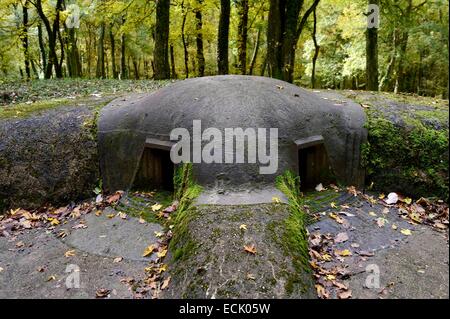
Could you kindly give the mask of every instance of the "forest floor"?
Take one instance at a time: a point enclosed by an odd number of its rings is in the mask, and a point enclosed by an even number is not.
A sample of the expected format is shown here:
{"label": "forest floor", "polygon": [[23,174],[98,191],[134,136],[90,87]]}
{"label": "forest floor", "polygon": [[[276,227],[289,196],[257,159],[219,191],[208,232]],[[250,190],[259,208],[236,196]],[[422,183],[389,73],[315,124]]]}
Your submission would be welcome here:
{"label": "forest floor", "polygon": [[[171,235],[170,216],[173,212],[169,199],[146,193],[122,196],[117,194],[59,208],[48,208],[30,212],[20,209],[10,212],[0,222],[0,298],[163,298],[166,290],[171,288],[171,267],[165,260]],[[354,189],[330,189],[309,194],[310,213],[315,219],[309,226],[311,266],[314,272],[316,293],[319,298],[448,298],[449,283],[448,206],[442,202],[414,201],[401,197],[396,204],[387,204],[385,200],[359,192]],[[256,281],[260,273],[248,274],[247,262],[258,260],[264,265],[265,256],[260,254],[266,244],[260,234],[251,231],[260,220],[245,219],[245,240],[240,244],[223,246],[219,240],[208,244],[210,253],[218,248],[228,250],[237,255],[243,254],[236,262],[222,264],[224,276],[213,280],[225,283],[227,274],[240,274],[243,281]],[[212,237],[216,229],[228,229],[231,221],[214,217],[213,227],[202,228],[201,236]],[[244,250],[245,241],[252,241],[258,253],[246,257]],[[251,210],[258,209],[258,205],[244,206]],[[198,264],[198,269],[206,265]],[[281,279],[274,275],[276,281]]]}
{"label": "forest floor", "polygon": [[[164,291],[170,288],[171,269],[164,261],[171,235],[169,213],[164,213],[165,208],[171,207],[170,199],[154,195],[141,207],[125,195],[78,202],[59,208],[45,207],[28,211],[17,207],[0,217],[0,298],[153,298],[164,297]],[[309,201],[315,220],[309,225],[311,265],[314,272],[316,295],[321,298],[448,298],[449,278],[448,205],[441,201],[401,198],[396,203],[387,204],[380,194],[366,195],[351,189],[330,190],[311,195],[314,200]],[[48,109],[104,102],[129,92],[145,92],[152,91],[168,83],[151,81],[77,80],[0,84],[0,119],[17,121],[35,114],[47,114]],[[314,90],[323,98],[333,100],[340,104],[349,99],[359,102],[363,107],[386,111],[393,122],[400,120],[398,114],[406,112],[413,117],[427,121],[439,130],[444,124],[448,129],[448,101],[433,98],[358,91]],[[227,221],[216,220],[218,228]],[[263,246],[255,237],[256,248]],[[252,221],[248,221],[246,227],[252,228]],[[250,275],[244,280],[254,280]]]}

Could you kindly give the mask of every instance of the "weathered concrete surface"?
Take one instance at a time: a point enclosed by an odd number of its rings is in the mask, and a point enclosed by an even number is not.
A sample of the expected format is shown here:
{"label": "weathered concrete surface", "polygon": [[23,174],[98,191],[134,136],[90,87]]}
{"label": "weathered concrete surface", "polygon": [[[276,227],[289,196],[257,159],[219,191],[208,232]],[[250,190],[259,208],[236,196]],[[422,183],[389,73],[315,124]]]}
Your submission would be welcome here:
{"label": "weathered concrete surface", "polygon": [[[329,234],[333,237],[342,232],[346,232],[349,239],[342,243],[335,244],[332,250],[342,250],[347,249],[352,252],[352,256],[343,258],[343,262],[335,261],[325,264],[328,268],[337,265],[344,266],[348,271],[348,279],[344,281],[352,292],[352,298],[449,298],[449,258],[448,231],[438,232],[429,226],[419,225],[414,225],[399,216],[397,208],[391,207],[387,214],[384,206],[379,204],[373,204],[358,198],[344,211],[355,216],[341,216],[346,220],[342,225],[327,216],[323,216],[320,221],[309,226],[310,233],[319,232],[323,234]],[[366,287],[366,279],[373,274],[373,268],[365,269],[369,265],[376,265],[380,272],[380,287],[370,289]],[[377,218],[383,218],[387,220],[385,226],[379,227],[376,222]],[[404,228],[412,231],[412,236],[406,236],[400,232]],[[392,225],[397,225],[397,230],[392,229]],[[337,211],[331,208],[327,211]],[[358,244],[356,249],[352,244]],[[377,215],[372,217],[371,212]]]}
{"label": "weathered concrete surface", "polygon": [[[163,298],[306,298],[316,298],[312,280],[312,275],[294,267],[293,262],[294,257],[293,252],[285,248],[283,238],[285,227],[284,221],[289,215],[288,206],[283,204],[266,204],[264,205],[243,205],[239,206],[201,205],[197,206],[192,218],[187,225],[187,230],[179,244],[170,252],[167,261],[172,278],[170,288],[163,293]],[[256,254],[247,253],[244,249],[244,245],[255,245]],[[177,249],[190,246],[190,250],[177,257]],[[241,225],[245,225],[247,229],[242,229]]]}
{"label": "weathered concrete surface", "polygon": [[275,199],[285,203],[289,202],[284,194],[274,187],[267,187],[256,189],[251,187],[246,191],[236,191],[214,188],[208,188],[203,190],[199,197],[195,199],[196,204],[233,205],[246,205],[268,203],[273,203]]}
{"label": "weathered concrete surface", "polygon": [[[0,267],[4,268],[0,273],[0,298],[29,298],[33,299],[48,298],[95,298],[97,289],[106,289],[111,290],[110,298],[130,298],[134,297],[128,286],[120,280],[131,276],[137,280],[143,277],[143,269],[147,266],[145,262],[124,259],[119,263],[114,263],[112,257],[106,257],[75,249],[75,256],[67,258],[64,253],[75,248],[62,242],[52,234],[47,234],[42,228],[25,232],[12,241],[0,236]],[[80,270],[80,288],[66,289],[66,280],[72,272],[66,273],[66,269],[71,269],[69,265],[77,265]],[[17,242],[22,242],[25,246],[21,248],[16,247]],[[50,276],[55,276],[55,280],[49,280]],[[110,231],[110,236],[114,237],[114,232]],[[87,229],[76,230],[82,232]],[[43,268],[42,273],[37,270]],[[119,247],[115,248],[121,251]]]}
{"label": "weathered concrete surface", "polygon": [[260,163],[250,164],[194,164],[194,175],[200,184],[213,186],[217,184],[233,189],[247,183],[273,184],[275,177],[282,174],[287,168],[298,172],[297,150],[293,141],[322,134],[334,174],[343,184],[363,185],[364,173],[360,167],[360,144],[366,140],[366,132],[364,128],[365,115],[361,107],[355,103],[340,104],[325,100],[306,90],[285,82],[264,77],[238,76],[230,75],[198,78],[177,82],[151,94],[117,99],[101,110],[99,121],[99,145],[100,163],[104,187],[108,190],[129,189],[132,185],[144,149],[145,139],[150,138],[168,141],[173,128],[185,128],[192,134],[193,120],[201,120],[202,128],[217,128],[224,134],[225,128],[278,128],[278,165],[275,174],[259,175]]}
{"label": "weathered concrete surface", "polygon": [[95,107],[104,104],[109,100],[105,98],[90,100],[88,105],[84,104],[64,107],[44,111],[31,117],[0,120],[0,211],[9,207],[35,208],[46,202],[60,203],[74,200],[91,195],[99,177],[95,120]]}
{"label": "weathered concrete surface", "polygon": [[[89,214],[83,219],[87,228],[83,229],[74,230],[70,228],[76,222],[65,224],[58,229],[63,230],[68,234],[62,241],[66,244],[77,249],[96,255],[110,257],[115,257],[119,256],[132,261],[150,261],[152,258],[143,257],[142,255],[146,247],[158,240],[155,233],[163,231],[162,225],[151,223],[139,223],[138,219],[130,217],[126,219],[122,219],[116,215],[118,212],[111,208],[106,208],[100,217],[93,214]],[[108,214],[115,215],[113,218],[108,218]]]}

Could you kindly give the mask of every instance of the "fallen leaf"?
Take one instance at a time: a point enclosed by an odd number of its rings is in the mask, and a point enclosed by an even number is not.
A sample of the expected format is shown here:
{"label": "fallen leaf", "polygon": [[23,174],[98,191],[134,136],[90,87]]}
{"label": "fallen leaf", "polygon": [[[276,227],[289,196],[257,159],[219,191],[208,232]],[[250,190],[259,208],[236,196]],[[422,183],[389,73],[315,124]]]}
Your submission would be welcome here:
{"label": "fallen leaf", "polygon": [[334,240],[335,243],[341,243],[347,241],[349,238],[347,233],[346,232],[342,232],[337,234]]}
{"label": "fallen leaf", "polygon": [[117,192],[115,194],[111,195],[106,198],[106,202],[109,204],[112,204],[120,200],[121,196],[121,193]]}
{"label": "fallen leaf", "polygon": [[139,219],[139,223],[141,224],[145,224],[146,222],[141,216]]}
{"label": "fallen leaf", "polygon": [[66,251],[64,255],[66,258],[72,257],[75,256],[75,250],[68,250],[70,251]]}
{"label": "fallen leaf", "polygon": [[407,204],[408,205],[410,205],[412,203],[412,199],[408,197],[407,197],[403,199],[403,202]]}
{"label": "fallen leaf", "polygon": [[163,290],[167,288],[171,279],[170,275],[168,278],[164,280],[162,286],[161,285],[161,290]]}
{"label": "fallen leaf", "polygon": [[318,297],[323,299],[327,299],[329,298],[329,294],[327,290],[321,285],[320,284],[316,284],[315,286],[317,293]]}
{"label": "fallen leaf", "polygon": [[350,250],[346,249],[342,250],[337,250],[335,251],[335,255],[344,257],[349,256],[353,255],[352,254]]}
{"label": "fallen leaf", "polygon": [[412,234],[411,230],[407,229],[401,229],[401,232],[402,234],[407,236],[412,235]]}
{"label": "fallen leaf", "polygon": [[96,217],[101,216],[102,212],[103,211],[97,210],[95,213],[95,215],[98,216]]}
{"label": "fallen leaf", "polygon": [[326,280],[330,281],[334,281],[336,278],[336,276],[331,274],[327,274],[326,276]]}
{"label": "fallen leaf", "polygon": [[281,202],[280,198],[276,197],[272,197],[272,202],[277,203],[281,203]]}
{"label": "fallen leaf", "polygon": [[20,248],[24,247],[25,244],[21,241],[18,242],[14,245],[18,248]]}
{"label": "fallen leaf", "polygon": [[0,273],[5,269],[2,267],[0,267]]}
{"label": "fallen leaf", "polygon": [[249,274],[251,273],[247,274],[247,279],[253,280],[257,279],[256,278],[254,274]]}
{"label": "fallen leaf", "polygon": [[80,223],[72,227],[72,229],[86,229],[87,227],[88,226],[83,223]]}
{"label": "fallen leaf", "polygon": [[158,211],[162,208],[162,205],[160,204],[155,204],[151,206],[151,208],[153,212]]}
{"label": "fallen leaf", "polygon": [[360,247],[360,244],[356,243],[352,243],[351,246],[351,247],[356,248]]}
{"label": "fallen leaf", "polygon": [[399,227],[395,224],[392,224],[391,228],[394,230],[397,230],[398,228]]}
{"label": "fallen leaf", "polygon": [[167,249],[165,249],[157,253],[157,257],[160,258],[161,258],[165,257],[167,253]]}
{"label": "fallen leaf", "polygon": [[239,228],[241,230],[247,230],[247,225],[243,224],[241,224]]}
{"label": "fallen leaf", "polygon": [[332,256],[328,254],[323,254],[322,256],[321,254],[321,259],[325,261],[329,261],[328,262],[332,260]]}
{"label": "fallen leaf", "polygon": [[369,213],[370,216],[377,217],[377,214],[375,212],[371,211]]}
{"label": "fallen leaf", "polygon": [[245,245],[244,248],[245,251],[251,254],[256,254],[256,248],[254,244],[250,245]]}
{"label": "fallen leaf", "polygon": [[145,257],[146,257],[152,254],[155,249],[156,249],[155,245],[148,245],[150,246],[146,247],[144,251],[142,256]]}
{"label": "fallen leaf", "polygon": [[330,205],[331,208],[336,208],[337,207],[335,202],[331,202]]}
{"label": "fallen leaf", "polygon": [[111,219],[115,217],[115,214],[109,214],[108,213],[107,218]]}
{"label": "fallen leaf", "polygon": [[322,184],[323,183],[319,183],[315,188],[316,191],[320,192],[324,190],[325,190],[325,189]]}
{"label": "fallen leaf", "polygon": [[109,289],[101,288],[96,291],[96,298],[105,298],[109,296],[110,292],[110,290]]}
{"label": "fallen leaf", "polygon": [[346,291],[345,291],[338,294],[338,298],[341,299],[348,299],[352,297],[352,291],[350,290]]}
{"label": "fallen leaf", "polygon": [[49,282],[47,281],[52,281],[56,280],[56,276],[54,275],[52,275],[48,277],[46,281]]}
{"label": "fallen leaf", "polygon": [[388,223],[388,220],[384,218],[380,217],[381,218],[377,218],[376,222],[378,226],[379,228],[380,226],[380,228],[385,226],[386,223]]}
{"label": "fallen leaf", "polygon": [[125,219],[123,220],[127,219],[127,214],[126,214],[122,212],[118,212],[117,215],[119,217],[122,219]]}
{"label": "fallen leaf", "polygon": [[339,282],[335,281],[333,281],[333,285],[337,287],[338,289],[347,290],[348,288],[347,286]]}
{"label": "fallen leaf", "polygon": [[342,224],[344,223],[344,219],[340,217],[334,213],[330,213],[329,216],[337,222],[337,223]]}
{"label": "fallen leaf", "polygon": [[32,228],[31,222],[32,221],[28,220],[25,219],[21,221],[20,224],[23,228],[28,229]]}
{"label": "fallen leaf", "polygon": [[163,265],[159,267],[157,271],[159,274],[166,271],[167,269],[167,264],[163,264]]}
{"label": "fallen leaf", "polygon": [[163,236],[165,234],[162,232],[158,232],[156,231],[154,232],[155,236],[159,238]]}
{"label": "fallen leaf", "polygon": [[115,259],[114,257],[113,263],[118,263],[122,261],[123,259],[123,257],[116,257]]}
{"label": "fallen leaf", "polygon": [[444,230],[448,227],[442,223],[438,222],[435,222],[433,226],[439,229],[442,229]]}

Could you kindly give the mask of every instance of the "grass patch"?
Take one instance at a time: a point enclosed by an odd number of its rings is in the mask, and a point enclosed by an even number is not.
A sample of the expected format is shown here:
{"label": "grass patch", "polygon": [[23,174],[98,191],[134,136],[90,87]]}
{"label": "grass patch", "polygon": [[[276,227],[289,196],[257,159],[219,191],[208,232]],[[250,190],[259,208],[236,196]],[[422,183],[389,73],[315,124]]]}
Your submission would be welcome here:
{"label": "grass patch", "polygon": [[170,242],[169,246],[169,250],[173,252],[174,261],[186,259],[195,252],[198,247],[197,243],[189,232],[189,224],[198,214],[198,212],[192,204],[195,199],[201,192],[201,187],[194,182],[192,171],[192,163],[186,163],[179,166],[174,175],[174,182],[175,190],[174,195],[175,199],[179,201],[178,207],[173,219],[173,237]]}
{"label": "grass patch", "polygon": [[[300,191],[300,178],[290,171],[286,171],[283,175],[277,177],[276,184],[277,188],[287,196],[290,213],[289,217],[284,222],[284,232],[282,236],[282,243],[286,254],[292,255],[294,268],[299,272],[306,272],[310,273],[311,269],[309,263],[309,247],[306,226],[307,220],[307,216],[303,208],[304,204],[303,198]],[[285,289],[288,293],[292,293],[297,285],[304,289],[306,284],[302,281],[300,276],[289,274]]]}

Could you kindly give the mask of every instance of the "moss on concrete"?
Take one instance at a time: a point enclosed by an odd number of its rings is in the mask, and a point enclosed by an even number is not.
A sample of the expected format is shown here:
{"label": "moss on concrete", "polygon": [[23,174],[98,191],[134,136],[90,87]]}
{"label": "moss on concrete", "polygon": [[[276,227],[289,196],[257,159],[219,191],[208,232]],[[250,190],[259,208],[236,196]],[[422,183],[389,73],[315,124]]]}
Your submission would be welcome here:
{"label": "moss on concrete", "polygon": [[396,124],[388,119],[380,112],[369,109],[367,126],[368,132],[368,142],[363,146],[362,151],[363,164],[366,169],[368,182],[373,184],[374,188],[383,191],[398,191],[407,195],[418,197],[423,196],[436,196],[447,200],[449,193],[448,181],[448,171],[449,159],[448,152],[449,134],[448,127],[439,130],[425,124],[419,119],[402,114],[404,125]]}

